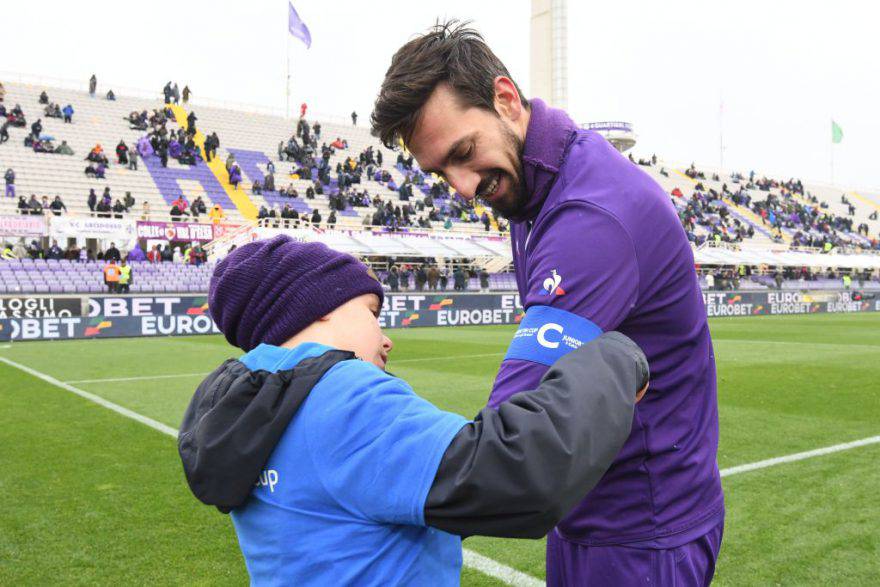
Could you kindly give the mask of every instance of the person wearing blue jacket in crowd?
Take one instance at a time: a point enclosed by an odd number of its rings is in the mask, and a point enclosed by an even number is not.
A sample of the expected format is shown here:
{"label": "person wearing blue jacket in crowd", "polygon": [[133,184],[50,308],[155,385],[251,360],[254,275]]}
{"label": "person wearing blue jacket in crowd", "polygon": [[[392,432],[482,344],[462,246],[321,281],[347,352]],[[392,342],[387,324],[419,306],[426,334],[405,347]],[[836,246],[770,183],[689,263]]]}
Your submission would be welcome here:
{"label": "person wearing blue jacket in crowd", "polygon": [[180,427],[178,446],[188,484],[199,500],[230,514],[253,585],[458,585],[462,562],[461,538],[475,534],[538,539],[554,526],[601,477],[629,434],[634,406],[648,385],[647,361],[640,349],[625,336],[611,331],[588,342],[571,337],[571,351],[557,360],[533,390],[513,395],[496,408],[485,408],[472,420],[438,409],[385,369],[393,345],[377,324],[385,294],[372,272],[354,258],[317,243],[300,243],[284,235],[235,248],[215,269],[209,289],[209,311],[228,341],[247,353],[223,363],[197,388]]}

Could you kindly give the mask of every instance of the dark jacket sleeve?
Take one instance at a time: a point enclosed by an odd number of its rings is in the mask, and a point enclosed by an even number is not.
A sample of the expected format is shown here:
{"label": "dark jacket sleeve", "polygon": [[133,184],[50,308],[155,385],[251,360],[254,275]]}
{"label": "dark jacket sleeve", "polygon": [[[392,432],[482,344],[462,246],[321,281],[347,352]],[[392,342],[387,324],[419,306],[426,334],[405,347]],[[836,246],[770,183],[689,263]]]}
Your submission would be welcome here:
{"label": "dark jacket sleeve", "polygon": [[536,390],[517,393],[495,409],[487,407],[456,435],[445,453],[426,501],[425,510],[426,524],[453,534],[530,538],[542,538],[596,485],[613,461],[630,433],[636,394],[648,381],[648,362],[637,345],[621,333],[608,332],[559,359],[547,372]]}

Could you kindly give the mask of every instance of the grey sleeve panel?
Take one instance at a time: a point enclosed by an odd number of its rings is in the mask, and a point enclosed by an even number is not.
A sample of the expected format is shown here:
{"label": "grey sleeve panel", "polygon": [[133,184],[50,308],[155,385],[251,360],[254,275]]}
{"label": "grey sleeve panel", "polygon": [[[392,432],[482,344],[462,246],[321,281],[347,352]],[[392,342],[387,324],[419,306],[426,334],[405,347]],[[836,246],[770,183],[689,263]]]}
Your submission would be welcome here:
{"label": "grey sleeve panel", "polygon": [[443,457],[424,506],[426,524],[453,534],[527,538],[542,538],[597,484],[611,464],[630,433],[636,394],[648,381],[648,363],[641,349],[627,337],[617,332],[608,332],[559,359],[545,374],[537,390],[517,393],[496,409],[485,408],[455,436]]}

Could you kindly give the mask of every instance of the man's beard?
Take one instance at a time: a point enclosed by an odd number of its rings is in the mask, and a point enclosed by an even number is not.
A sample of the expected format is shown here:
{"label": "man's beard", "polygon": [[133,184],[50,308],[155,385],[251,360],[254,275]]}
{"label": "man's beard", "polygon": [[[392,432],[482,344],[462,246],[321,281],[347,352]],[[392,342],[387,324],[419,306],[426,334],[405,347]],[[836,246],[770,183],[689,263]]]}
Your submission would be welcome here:
{"label": "man's beard", "polygon": [[[493,202],[480,198],[481,202],[491,207],[495,215],[508,219],[514,218],[523,212],[529,200],[529,196],[523,179],[522,160],[524,145],[523,141],[505,125],[499,119],[498,123],[504,136],[507,147],[507,156],[511,167],[514,171],[513,176],[509,172],[500,168],[492,171],[507,177],[510,185],[510,191],[504,197]],[[488,179],[478,185],[478,194],[485,187],[483,183],[488,183]]]}

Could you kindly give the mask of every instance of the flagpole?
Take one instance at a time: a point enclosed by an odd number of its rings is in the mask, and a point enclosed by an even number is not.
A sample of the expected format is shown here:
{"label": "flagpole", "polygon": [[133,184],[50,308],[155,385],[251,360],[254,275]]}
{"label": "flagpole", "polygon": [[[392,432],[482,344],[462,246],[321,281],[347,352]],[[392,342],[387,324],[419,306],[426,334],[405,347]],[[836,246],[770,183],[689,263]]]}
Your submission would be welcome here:
{"label": "flagpole", "polygon": [[830,149],[830,182],[833,187],[834,184],[834,145],[833,140]]}
{"label": "flagpole", "polygon": [[719,160],[719,164],[720,170],[724,169],[723,161],[724,159],[723,127],[723,89],[719,94]]}
{"label": "flagpole", "polygon": [[285,112],[284,116],[286,120],[290,115],[289,101],[290,103],[290,80],[291,76],[290,69],[290,34],[289,31],[286,35],[286,51],[287,55],[286,84],[286,101]]}

